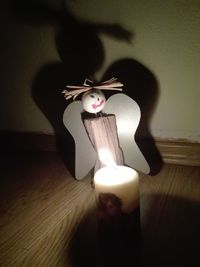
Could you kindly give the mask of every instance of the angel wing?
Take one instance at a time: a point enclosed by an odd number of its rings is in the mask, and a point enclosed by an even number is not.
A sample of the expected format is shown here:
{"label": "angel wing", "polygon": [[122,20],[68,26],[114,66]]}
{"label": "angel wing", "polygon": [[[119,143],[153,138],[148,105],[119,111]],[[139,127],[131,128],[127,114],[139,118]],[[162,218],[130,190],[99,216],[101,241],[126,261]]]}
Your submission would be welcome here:
{"label": "angel wing", "polygon": [[[115,114],[118,132],[119,142],[124,154],[125,164],[135,169],[144,173],[149,173],[150,169],[148,163],[139,149],[135,141],[134,136],[138,126],[141,116],[140,109],[136,102],[131,98],[124,94],[120,93],[112,96],[107,100],[106,105],[104,109],[105,112],[111,114]],[[63,118],[63,122],[65,126],[74,138],[75,144],[75,178],[79,180],[83,179],[94,166],[95,164],[97,155],[89,139],[81,118],[82,106],[80,101],[75,101],[68,105],[64,112]]]}
{"label": "angel wing", "polygon": [[115,114],[116,118],[116,122],[118,131],[118,135],[120,146],[123,152],[125,164],[137,170],[147,174],[150,172],[150,167],[135,141],[134,137],[138,126],[140,121],[141,115],[140,109],[137,103],[133,99],[122,93],[118,93],[110,97],[107,101],[104,110],[106,113],[110,113]]}
{"label": "angel wing", "polygon": [[95,164],[97,155],[88,137],[88,135],[83,124],[81,117],[82,108],[81,101],[75,101],[68,105],[68,106],[65,110],[63,116],[63,123],[74,139],[75,143],[75,178],[79,180],[83,179],[94,166]]}

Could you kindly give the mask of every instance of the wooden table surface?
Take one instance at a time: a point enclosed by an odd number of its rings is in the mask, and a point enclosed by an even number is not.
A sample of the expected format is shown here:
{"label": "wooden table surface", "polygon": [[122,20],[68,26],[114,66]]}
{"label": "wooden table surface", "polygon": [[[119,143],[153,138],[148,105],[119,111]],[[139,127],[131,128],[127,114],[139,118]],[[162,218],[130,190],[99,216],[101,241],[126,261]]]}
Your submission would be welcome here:
{"label": "wooden table surface", "polygon": [[[0,242],[0,267],[7,267],[37,267],[61,267],[98,266],[97,247],[97,229],[95,215],[95,202],[94,191],[90,183],[90,175],[81,181],[74,180],[57,154],[48,152],[30,154],[26,153],[1,156],[0,163]],[[151,176],[140,174],[141,215],[142,243],[142,257],[141,266],[200,266],[200,167],[165,165],[157,175]],[[134,260],[130,266],[134,266]]]}

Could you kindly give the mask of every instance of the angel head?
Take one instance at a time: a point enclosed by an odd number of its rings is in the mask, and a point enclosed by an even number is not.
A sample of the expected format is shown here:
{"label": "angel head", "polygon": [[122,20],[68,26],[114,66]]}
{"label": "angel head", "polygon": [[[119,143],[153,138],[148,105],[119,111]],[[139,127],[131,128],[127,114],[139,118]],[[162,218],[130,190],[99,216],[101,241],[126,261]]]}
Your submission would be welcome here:
{"label": "angel head", "polygon": [[122,91],[122,88],[123,84],[119,82],[118,82],[116,78],[111,79],[101,83],[98,85],[93,85],[93,82],[87,79],[85,81],[83,85],[84,86],[80,86],[68,85],[67,88],[68,88],[74,89],[70,91],[66,90],[63,91],[64,97],[69,100],[72,96],[74,101],[78,95],[83,93],[82,98],[82,106],[84,111],[91,113],[97,113],[102,111],[105,105],[106,101],[105,95],[103,94],[102,90],[113,90]]}
{"label": "angel head", "polygon": [[106,100],[105,96],[101,90],[97,89],[91,89],[83,94],[82,99],[82,106],[84,110],[90,113],[97,113],[103,110],[104,106],[105,106]]}

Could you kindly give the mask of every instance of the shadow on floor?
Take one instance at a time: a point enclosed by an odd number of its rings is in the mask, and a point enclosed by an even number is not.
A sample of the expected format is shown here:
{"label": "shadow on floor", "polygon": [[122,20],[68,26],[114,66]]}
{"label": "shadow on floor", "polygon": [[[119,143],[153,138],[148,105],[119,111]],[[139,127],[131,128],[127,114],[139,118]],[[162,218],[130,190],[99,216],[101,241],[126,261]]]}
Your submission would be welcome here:
{"label": "shadow on floor", "polygon": [[142,232],[141,239],[142,243],[141,250],[141,258],[140,265],[135,265],[135,259],[132,255],[126,262],[125,258],[120,258],[119,251],[116,252],[116,257],[118,257],[118,261],[113,264],[109,263],[107,258],[103,257],[99,250],[98,244],[96,212],[93,211],[79,224],[70,244],[70,252],[69,256],[71,259],[72,267],[81,267],[85,266],[90,267],[138,266],[145,267],[158,266],[167,267],[171,266],[182,267],[199,266],[200,262],[199,257],[200,229],[200,204],[185,199],[181,199],[169,196],[167,199],[162,195],[155,195],[153,196],[149,196],[149,201],[150,203],[142,222]]}
{"label": "shadow on floor", "polygon": [[144,250],[144,267],[151,266],[165,267],[174,266],[179,267],[199,266],[200,264],[199,252],[200,234],[200,203],[191,201],[187,199],[177,198],[178,197],[155,194],[151,196],[146,196],[149,201],[148,205],[149,205],[147,212],[143,217],[143,227],[142,231]]}

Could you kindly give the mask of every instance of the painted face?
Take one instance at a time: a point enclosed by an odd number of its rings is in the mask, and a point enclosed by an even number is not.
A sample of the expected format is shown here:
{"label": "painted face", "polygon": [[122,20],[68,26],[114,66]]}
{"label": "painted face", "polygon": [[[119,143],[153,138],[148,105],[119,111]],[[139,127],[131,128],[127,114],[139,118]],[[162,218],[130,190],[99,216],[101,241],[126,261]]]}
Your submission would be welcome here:
{"label": "painted face", "polygon": [[85,92],[82,97],[82,105],[84,110],[90,113],[97,113],[103,110],[103,109],[105,105],[106,100],[104,95],[101,90],[96,89],[92,89],[92,90]]}

